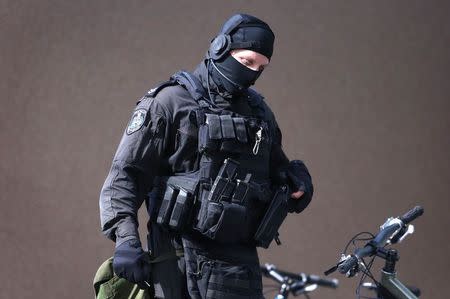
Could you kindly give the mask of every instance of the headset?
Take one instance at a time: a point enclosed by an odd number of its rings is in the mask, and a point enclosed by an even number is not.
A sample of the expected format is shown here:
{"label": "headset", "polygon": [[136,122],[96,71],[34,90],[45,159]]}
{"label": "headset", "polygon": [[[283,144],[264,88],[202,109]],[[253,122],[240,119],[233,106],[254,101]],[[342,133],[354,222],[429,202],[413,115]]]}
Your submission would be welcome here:
{"label": "headset", "polygon": [[213,60],[218,60],[222,58],[232,49],[244,48],[255,47],[259,47],[259,41],[237,42],[232,42],[231,38],[230,33],[238,27],[245,19],[240,15],[236,15],[229,19],[222,29],[220,34],[215,37],[211,42],[210,47],[208,51],[209,57]]}

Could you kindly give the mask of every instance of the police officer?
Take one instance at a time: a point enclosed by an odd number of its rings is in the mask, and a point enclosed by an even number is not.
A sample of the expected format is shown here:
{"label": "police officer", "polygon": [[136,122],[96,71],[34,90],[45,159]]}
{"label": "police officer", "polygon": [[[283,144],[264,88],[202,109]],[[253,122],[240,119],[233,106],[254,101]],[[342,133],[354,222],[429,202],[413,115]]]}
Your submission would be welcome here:
{"label": "police officer", "polygon": [[[257,237],[278,187],[287,184],[289,192],[288,208],[290,212],[300,212],[310,203],[313,193],[311,177],[304,163],[299,160],[289,161],[282,149],[281,133],[274,116],[260,94],[250,88],[268,65],[273,52],[274,34],[268,24],[253,16],[238,13],[226,21],[219,34],[213,39],[205,58],[193,73],[178,72],[166,82],[148,92],[137,104],[114,157],[111,169],[100,193],[100,211],[102,230],[106,236],[116,242],[113,267],[116,274],[144,288],[155,287],[156,297],[165,298],[262,298],[262,286],[256,246],[267,247]],[[150,263],[139,238],[137,212],[145,200],[149,216],[148,247],[157,263]]]}

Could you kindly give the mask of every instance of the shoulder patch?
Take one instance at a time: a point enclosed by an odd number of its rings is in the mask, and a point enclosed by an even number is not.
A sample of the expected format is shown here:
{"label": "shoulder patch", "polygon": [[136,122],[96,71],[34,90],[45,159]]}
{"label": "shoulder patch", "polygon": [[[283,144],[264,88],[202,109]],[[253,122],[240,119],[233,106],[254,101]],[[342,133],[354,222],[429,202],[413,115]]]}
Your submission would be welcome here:
{"label": "shoulder patch", "polygon": [[129,135],[141,129],[145,121],[147,110],[143,109],[137,109],[133,114],[127,128],[126,133]]}

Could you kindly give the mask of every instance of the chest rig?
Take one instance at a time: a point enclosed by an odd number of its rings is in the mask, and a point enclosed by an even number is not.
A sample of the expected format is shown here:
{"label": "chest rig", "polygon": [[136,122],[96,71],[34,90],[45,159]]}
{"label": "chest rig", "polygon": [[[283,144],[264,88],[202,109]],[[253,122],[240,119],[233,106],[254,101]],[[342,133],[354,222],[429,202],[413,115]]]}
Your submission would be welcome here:
{"label": "chest rig", "polygon": [[210,101],[200,81],[188,72],[178,72],[172,76],[170,80],[151,92],[156,93],[165,86],[178,84],[184,87],[198,104],[198,108],[192,111],[198,138],[197,150],[199,155],[198,169],[188,173],[178,173],[164,179],[165,185],[161,204],[156,221],[159,225],[176,232],[200,234],[221,243],[257,243],[255,235],[271,201],[273,193],[270,186],[269,173],[270,150],[273,137],[273,127],[266,115],[261,96],[250,90],[247,99],[252,111],[252,115],[241,115],[235,112],[219,108]]}

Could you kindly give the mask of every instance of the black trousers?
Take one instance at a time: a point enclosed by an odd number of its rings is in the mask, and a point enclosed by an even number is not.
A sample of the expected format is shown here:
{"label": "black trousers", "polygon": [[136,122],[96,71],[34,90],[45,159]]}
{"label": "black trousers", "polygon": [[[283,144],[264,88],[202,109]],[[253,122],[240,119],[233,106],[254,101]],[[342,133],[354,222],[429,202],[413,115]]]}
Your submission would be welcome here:
{"label": "black trousers", "polygon": [[156,298],[173,299],[222,299],[259,299],[264,298],[262,294],[262,277],[256,247],[235,245],[231,246],[226,246],[204,238],[193,238],[185,237],[181,238],[171,236],[153,224],[149,239],[149,249],[157,256],[168,251],[183,249],[184,256],[170,259],[165,261],[152,264],[152,277]]}
{"label": "black trousers", "polygon": [[262,278],[258,259],[254,257],[250,259],[238,260],[224,256],[215,252],[207,251],[197,248],[193,248],[192,243],[183,240],[185,258],[186,270],[187,287],[190,298],[195,299],[249,299],[259,299],[264,298],[262,294]]}

